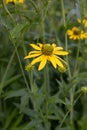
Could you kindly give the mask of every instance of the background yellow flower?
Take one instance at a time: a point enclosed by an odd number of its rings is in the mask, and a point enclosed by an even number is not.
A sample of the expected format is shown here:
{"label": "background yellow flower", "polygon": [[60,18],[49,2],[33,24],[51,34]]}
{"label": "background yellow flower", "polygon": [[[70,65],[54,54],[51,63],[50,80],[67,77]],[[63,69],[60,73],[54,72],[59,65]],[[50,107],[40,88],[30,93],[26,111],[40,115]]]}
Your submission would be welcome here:
{"label": "background yellow flower", "polygon": [[14,3],[24,3],[24,0],[6,0],[6,4],[13,2]]}
{"label": "background yellow flower", "polygon": [[73,27],[70,31],[70,28],[67,32],[67,34],[68,34],[70,39],[76,40],[77,38],[77,40],[82,39],[83,39],[87,38],[87,33],[82,30],[81,29],[77,27]]}
{"label": "background yellow flower", "polygon": [[87,14],[83,20],[83,23],[86,28],[87,28]]}

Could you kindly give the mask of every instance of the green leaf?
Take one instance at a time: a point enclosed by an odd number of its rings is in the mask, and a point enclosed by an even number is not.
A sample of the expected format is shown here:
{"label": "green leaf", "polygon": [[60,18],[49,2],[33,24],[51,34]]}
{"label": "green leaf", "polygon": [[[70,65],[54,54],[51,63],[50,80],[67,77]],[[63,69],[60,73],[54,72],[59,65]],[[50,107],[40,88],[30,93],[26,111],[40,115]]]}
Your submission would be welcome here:
{"label": "green leaf", "polygon": [[28,25],[29,27],[29,23],[25,22],[27,23],[21,24],[17,24],[13,29],[13,31],[12,29],[10,33],[11,35],[11,36],[13,39],[18,38],[20,37],[23,31],[23,30],[27,28]]}
{"label": "green leaf", "polygon": [[61,99],[59,99],[58,95],[53,95],[55,96],[51,96],[48,100],[49,103],[58,103],[65,104],[65,102]]}
{"label": "green leaf", "polygon": [[[23,113],[30,117],[36,118],[40,117],[40,113],[36,111],[29,108],[25,107],[22,112]],[[16,103],[14,103],[15,106],[20,109],[21,108],[20,104]]]}
{"label": "green leaf", "polygon": [[19,79],[22,75],[18,74],[20,75],[16,75],[9,79],[4,82],[4,86],[2,87],[5,87],[15,81]]}
{"label": "green leaf", "polygon": [[5,94],[5,99],[8,99],[9,98],[22,96],[27,94],[27,93],[26,89],[22,89],[18,90],[13,90],[9,91],[6,93]]}
{"label": "green leaf", "polygon": [[13,119],[16,115],[17,113],[17,109],[12,110],[12,108],[6,118],[6,122],[4,124],[4,128],[7,129],[11,123]]}
{"label": "green leaf", "polygon": [[34,127],[38,125],[43,121],[39,120],[33,120],[27,124],[22,130],[32,130],[32,128],[36,128]]}
{"label": "green leaf", "polygon": [[21,103],[20,108],[20,112],[22,112],[27,104],[28,104],[29,98],[29,96],[27,92],[26,94],[21,97]]}
{"label": "green leaf", "polygon": [[[20,124],[21,124],[21,123],[23,119],[23,114],[19,114],[21,115],[18,115],[17,119],[13,122],[10,128],[12,130],[12,128],[15,128]],[[15,130],[16,130],[17,129],[15,129]]]}

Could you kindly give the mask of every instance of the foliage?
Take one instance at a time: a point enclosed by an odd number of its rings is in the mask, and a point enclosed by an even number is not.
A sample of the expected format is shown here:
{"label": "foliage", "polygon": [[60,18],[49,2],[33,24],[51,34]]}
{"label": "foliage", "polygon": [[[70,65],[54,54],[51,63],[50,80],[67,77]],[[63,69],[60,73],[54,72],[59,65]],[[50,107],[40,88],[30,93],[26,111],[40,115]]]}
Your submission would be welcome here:
{"label": "foliage", "polygon": [[[75,26],[84,29],[87,33],[87,28],[83,27],[83,22],[79,23],[77,21],[78,17],[82,22],[87,12],[86,6],[87,7],[87,0],[65,0],[67,1],[61,0],[25,0],[23,4],[19,3],[10,3],[6,4],[5,0],[1,0],[0,3],[0,64],[0,130],[78,130],[87,130],[87,93],[87,88],[86,90],[87,84],[87,39],[79,40],[68,39],[67,30],[71,29]],[[34,66],[31,70],[26,71],[25,66],[32,60],[24,60],[24,58],[31,49],[29,45],[31,43],[35,44],[40,43],[44,44],[45,43],[54,43],[58,46],[62,46],[66,51],[69,51],[69,55],[63,59],[68,63],[68,67],[66,73],[52,67],[49,62],[47,64],[44,70],[38,71],[38,64]]]}

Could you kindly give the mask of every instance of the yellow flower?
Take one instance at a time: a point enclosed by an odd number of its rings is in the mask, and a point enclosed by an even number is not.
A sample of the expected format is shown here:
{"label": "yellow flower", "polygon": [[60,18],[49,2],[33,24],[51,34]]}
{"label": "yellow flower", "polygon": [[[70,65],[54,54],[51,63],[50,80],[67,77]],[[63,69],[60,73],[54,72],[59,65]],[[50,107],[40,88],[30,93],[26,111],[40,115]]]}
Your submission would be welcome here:
{"label": "yellow flower", "polygon": [[87,86],[84,86],[81,88],[84,93],[87,93]]}
{"label": "yellow flower", "polygon": [[79,23],[81,23],[82,22],[80,18],[78,18],[77,21]]}
{"label": "yellow flower", "polygon": [[86,15],[83,20],[82,20],[78,18],[77,21],[78,23],[82,23],[84,26],[85,27],[87,28],[87,15]]}
{"label": "yellow flower", "polygon": [[87,29],[87,14],[83,20],[84,27],[86,27]]}
{"label": "yellow flower", "polygon": [[23,58],[27,59],[30,58],[34,58],[30,64],[33,65],[39,62],[40,62],[38,69],[38,70],[42,70],[45,66],[47,62],[47,61],[51,62],[54,68],[57,68],[58,66],[62,68],[64,68],[63,62],[65,65],[65,61],[61,58],[58,56],[63,55],[61,56],[66,55],[70,54],[69,53],[68,51],[64,51],[62,47],[57,47],[56,44],[53,43],[52,45],[50,44],[44,44],[38,43],[37,45],[33,44],[31,44],[29,45],[35,49],[36,50],[29,52],[29,54]]}
{"label": "yellow flower", "polygon": [[87,38],[87,33],[82,30],[81,29],[77,27],[73,27],[72,29],[67,31],[67,35],[68,34],[70,39],[71,39],[75,40],[78,39],[76,40],[83,39]]}
{"label": "yellow flower", "polygon": [[6,4],[14,2],[12,3],[19,3],[23,4],[24,2],[24,0],[6,0]]}

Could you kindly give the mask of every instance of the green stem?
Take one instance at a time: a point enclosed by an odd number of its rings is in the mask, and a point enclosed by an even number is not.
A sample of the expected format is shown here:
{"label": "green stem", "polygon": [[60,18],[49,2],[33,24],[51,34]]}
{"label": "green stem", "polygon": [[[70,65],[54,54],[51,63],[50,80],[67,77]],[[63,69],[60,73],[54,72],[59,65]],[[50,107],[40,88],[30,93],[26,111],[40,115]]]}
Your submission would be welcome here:
{"label": "green stem", "polygon": [[30,0],[29,1],[32,5],[37,13],[39,12],[37,5],[34,1]]}
{"label": "green stem", "polygon": [[80,3],[81,7],[81,14],[83,20],[84,16],[86,8],[86,4],[85,0],[81,0],[81,5]]}
{"label": "green stem", "polygon": [[[63,20],[64,27],[66,30],[66,24],[65,13],[64,9],[65,11],[64,6],[64,2],[65,1],[61,0],[61,7]],[[66,60],[68,64],[68,73],[69,79],[71,79],[71,75],[69,63],[69,57],[67,55]],[[68,46],[67,33],[65,31],[65,49],[68,50]]]}
{"label": "green stem", "polygon": [[[20,20],[22,20],[21,12],[20,8],[21,10],[20,6],[16,5],[15,4],[15,8],[16,16],[17,14],[19,18],[17,22],[18,23],[20,24]],[[24,43],[24,34],[22,32],[21,39],[21,43],[24,53],[25,56],[27,53]],[[33,75],[31,71],[28,75],[28,76],[30,79],[30,85],[32,88],[33,80]],[[24,73],[23,76],[25,80],[27,87],[28,88],[28,85],[24,75]],[[21,62],[20,65],[22,72],[23,74],[23,70],[22,69]],[[28,65],[29,61],[28,62],[26,61]],[[14,44],[15,46],[15,43]],[[19,61],[20,62],[20,59]],[[29,91],[30,90],[28,90],[28,91]]]}
{"label": "green stem", "polygon": [[42,12],[41,17],[41,29],[42,39],[44,43],[45,41],[45,31],[44,30],[45,26],[44,22],[47,14],[49,3],[49,1],[46,6],[45,12],[41,9],[42,10],[41,14]]}
{"label": "green stem", "polygon": [[64,2],[65,1],[61,0],[61,2],[62,14],[63,19],[64,27],[66,27],[65,14],[65,13],[64,9],[65,11],[64,6]]}
{"label": "green stem", "polygon": [[30,81],[31,91],[32,93],[33,91],[33,84],[34,86],[33,77],[33,70],[31,70],[29,74]]}
{"label": "green stem", "polygon": [[[74,88],[72,87],[70,91],[70,96],[71,106],[70,117],[70,121],[72,125],[73,123],[73,108],[74,94]],[[63,23],[66,30],[66,25],[65,14],[64,9],[65,11],[64,6],[64,2],[65,1],[61,0],[61,5],[62,11]],[[67,55],[66,60],[68,64],[68,71],[69,81],[71,79],[71,75],[69,63],[69,57]],[[65,45],[67,51],[68,49],[68,44],[67,37],[67,33],[65,33]]]}
{"label": "green stem", "polygon": [[[63,119],[61,122],[60,126],[58,127],[61,128],[68,115],[71,111],[71,110],[72,109],[68,110]],[[81,92],[73,103],[73,108],[77,102],[82,95],[84,93]]]}
{"label": "green stem", "polygon": [[70,97],[71,105],[70,118],[70,122],[72,126],[73,124],[73,113],[74,105],[73,107],[74,99],[74,88],[72,87],[70,91]]}
{"label": "green stem", "polygon": [[9,11],[7,7],[6,6],[5,0],[3,0],[3,6],[7,14],[9,15],[15,25],[16,23],[16,22],[14,18],[10,12]]}
{"label": "green stem", "polygon": [[49,72],[48,67],[46,64],[46,67],[44,69],[44,92],[48,98],[49,90],[49,74],[48,70]]}
{"label": "green stem", "polygon": [[[45,129],[48,130],[49,129],[47,124],[48,122],[48,104],[49,90],[49,74],[48,70],[49,72],[48,67],[46,64],[46,67],[44,69],[44,88],[43,92],[44,90],[45,100],[45,106],[46,112],[44,113],[46,113],[44,117],[44,121]],[[41,28],[40,32],[42,35],[42,40],[44,44],[45,40],[45,22],[44,24],[45,20],[47,14],[49,2],[48,1],[46,5],[45,12],[41,7],[41,20],[40,25],[41,23]]]}
{"label": "green stem", "polygon": [[8,64],[6,68],[5,72],[3,76],[3,78],[0,85],[0,93],[1,95],[2,91],[6,78],[8,71],[10,68],[12,62],[14,58],[15,53],[15,49],[13,53],[14,54],[12,54]]}
{"label": "green stem", "polygon": [[[71,105],[71,109],[70,118],[71,124],[73,124],[73,111],[74,107],[73,109],[74,97],[75,88],[74,85],[71,89],[70,94]],[[80,42],[79,40],[78,48],[77,48],[76,61],[74,72],[74,76],[75,76],[78,64],[79,51],[80,43]]]}
{"label": "green stem", "polygon": [[10,39],[12,42],[15,48],[16,54],[18,58],[19,63],[23,77],[28,91],[30,94],[30,91],[28,83],[26,79],[22,65],[18,51],[14,41],[11,36],[10,34]]}
{"label": "green stem", "polygon": [[45,122],[45,126],[47,124],[48,120],[48,104],[49,90],[49,76],[48,67],[47,65],[44,69],[44,87],[45,101],[46,111]]}
{"label": "green stem", "polygon": [[78,68],[78,60],[80,47],[80,41],[79,39],[78,47],[77,47],[76,60],[74,71],[74,74],[72,75],[75,75],[78,69],[77,66]]}

